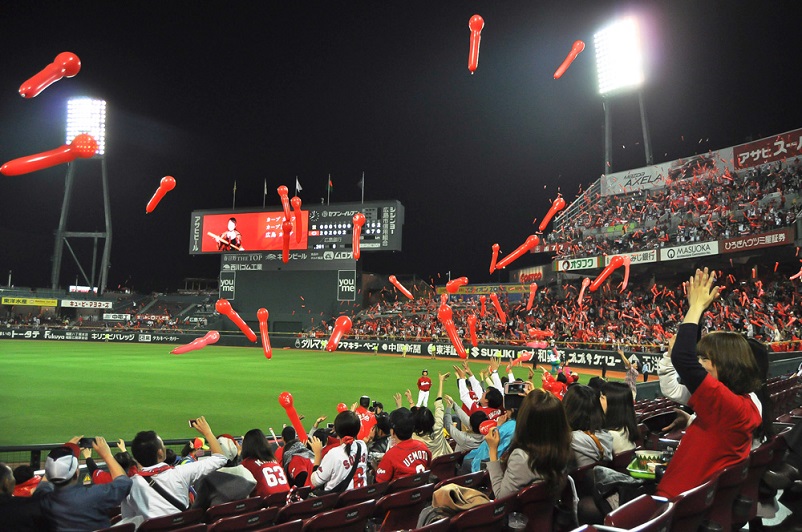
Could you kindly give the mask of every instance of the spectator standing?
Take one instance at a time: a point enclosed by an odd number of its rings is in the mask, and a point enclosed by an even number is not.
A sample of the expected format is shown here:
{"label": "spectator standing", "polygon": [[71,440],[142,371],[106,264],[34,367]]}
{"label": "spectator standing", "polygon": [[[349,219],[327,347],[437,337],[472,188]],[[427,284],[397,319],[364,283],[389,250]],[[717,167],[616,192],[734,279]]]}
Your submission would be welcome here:
{"label": "spectator standing", "polygon": [[419,391],[416,406],[419,407],[428,407],[428,403],[429,393],[432,383],[431,379],[428,376],[428,370],[424,369],[420,377],[417,382],[417,386]]}

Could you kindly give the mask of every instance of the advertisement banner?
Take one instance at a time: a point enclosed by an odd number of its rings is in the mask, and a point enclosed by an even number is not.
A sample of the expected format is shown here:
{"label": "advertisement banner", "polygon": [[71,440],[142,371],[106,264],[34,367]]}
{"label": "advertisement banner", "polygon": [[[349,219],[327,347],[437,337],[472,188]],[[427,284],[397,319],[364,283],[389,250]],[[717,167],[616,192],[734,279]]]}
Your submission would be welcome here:
{"label": "advertisement banner", "polygon": [[646,167],[603,175],[601,178],[601,196],[607,196],[631,193],[637,191],[661,188],[666,186],[667,168],[663,165],[654,165]]}
{"label": "advertisement banner", "polygon": [[104,313],[102,319],[109,321],[130,321],[133,315],[128,314]]}
{"label": "advertisement banner", "polygon": [[540,244],[531,249],[529,253],[558,253],[568,251],[573,243],[567,242],[565,243],[560,243]]}
{"label": "advertisement banner", "polygon": [[355,301],[356,295],[356,270],[338,270],[337,301]]}
{"label": "advertisement banner", "polygon": [[794,228],[790,227],[784,229],[758,235],[749,235],[720,241],[719,247],[722,253],[732,253],[747,250],[792,244],[794,240]]}
{"label": "advertisement banner", "polygon": [[61,307],[66,308],[88,308],[107,309],[111,309],[114,304],[110,301],[104,301],[82,300],[76,300],[62,299],[61,302]]}
{"label": "advertisement banner", "polygon": [[[646,251],[631,253],[621,253],[620,256],[630,258],[631,264],[640,264],[657,262],[657,250],[648,250]],[[615,255],[606,255],[604,258],[604,266],[609,265],[611,260]]]}
{"label": "advertisement banner", "polygon": [[733,154],[734,164],[737,169],[747,168],[802,155],[802,128],[770,137],[761,139],[733,147]]}
{"label": "advertisement banner", "polygon": [[221,299],[234,300],[235,298],[236,271],[221,271],[220,274],[219,296]]}
{"label": "advertisement banner", "polygon": [[[496,293],[528,293],[530,287],[518,284],[495,284],[491,285],[472,285],[460,286],[455,295],[478,295]],[[436,289],[436,293],[440,294],[447,293],[445,286],[438,286]]]}
{"label": "advertisement banner", "polygon": [[600,257],[587,257],[589,258],[566,259],[556,260],[553,265],[555,271],[559,271],[564,272],[582,270],[595,269],[600,267]]}
{"label": "advertisement banner", "polygon": [[660,249],[660,261],[668,261],[685,259],[705,256],[716,255],[719,253],[719,244],[717,240],[710,242],[701,242],[685,245]]}
{"label": "advertisement banner", "polygon": [[515,283],[521,283],[528,284],[534,282],[538,282],[538,283],[551,280],[554,276],[553,270],[547,265],[542,265],[540,266],[532,267],[515,270],[510,271],[510,282]]}
{"label": "advertisement banner", "polygon": [[4,305],[38,306],[50,307],[54,307],[58,305],[58,299],[29,298],[7,297],[2,297],[0,303]]}

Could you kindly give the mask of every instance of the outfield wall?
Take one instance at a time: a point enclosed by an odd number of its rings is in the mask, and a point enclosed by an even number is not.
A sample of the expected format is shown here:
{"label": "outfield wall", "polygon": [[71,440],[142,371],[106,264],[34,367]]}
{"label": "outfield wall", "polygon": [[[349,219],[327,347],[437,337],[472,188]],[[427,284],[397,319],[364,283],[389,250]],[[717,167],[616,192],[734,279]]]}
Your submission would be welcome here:
{"label": "outfield wall", "polygon": [[[97,331],[53,329],[3,328],[0,332],[0,339],[109,342],[153,344],[165,344],[166,353],[176,344],[185,344],[204,335],[205,331],[192,334],[168,331]],[[459,358],[451,343],[433,342],[401,341],[389,339],[354,339],[346,338],[339,343],[338,350],[348,352],[371,352],[394,355],[403,354],[405,345],[407,354],[414,356],[428,356],[429,347],[434,346],[436,356]],[[625,371],[622,360],[615,351],[557,347],[560,358],[565,357],[571,366],[580,369],[600,369],[604,363],[609,371]],[[499,350],[505,359],[517,358],[522,351],[535,351],[537,364],[548,365],[551,349],[532,349],[525,346],[517,346],[481,344],[477,347],[467,347],[469,359],[486,360]],[[290,348],[308,350],[323,350],[327,342],[327,338],[299,337],[272,335],[270,341],[274,349]],[[769,355],[773,367],[784,368],[798,365],[802,352],[777,352]],[[261,343],[252,344],[242,334],[222,335],[216,345],[261,348]],[[646,360],[651,364],[653,376],[661,354],[639,352],[634,354],[641,360],[641,366]],[[634,353],[626,353],[628,357]]]}

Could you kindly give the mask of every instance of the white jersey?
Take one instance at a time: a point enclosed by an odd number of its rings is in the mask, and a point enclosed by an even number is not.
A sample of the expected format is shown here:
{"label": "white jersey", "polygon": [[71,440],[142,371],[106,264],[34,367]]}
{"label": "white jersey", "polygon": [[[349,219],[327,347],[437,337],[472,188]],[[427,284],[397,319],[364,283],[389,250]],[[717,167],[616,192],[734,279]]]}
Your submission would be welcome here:
{"label": "white jersey", "polygon": [[363,487],[367,485],[367,446],[363,441],[357,440],[351,444],[350,455],[346,455],[344,444],[329,451],[323,459],[318,469],[312,473],[311,481],[314,487],[324,486],[325,491],[332,490],[345,479],[352,469],[358,448],[361,450],[359,462],[353,476],[346,489],[347,490]]}

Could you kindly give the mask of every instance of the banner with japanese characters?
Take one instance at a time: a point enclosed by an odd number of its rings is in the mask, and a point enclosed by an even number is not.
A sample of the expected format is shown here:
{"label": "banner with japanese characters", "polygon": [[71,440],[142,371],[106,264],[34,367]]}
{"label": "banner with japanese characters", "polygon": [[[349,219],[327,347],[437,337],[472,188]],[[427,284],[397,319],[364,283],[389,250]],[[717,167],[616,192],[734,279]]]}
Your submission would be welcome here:
{"label": "banner with japanese characters", "polygon": [[64,308],[79,308],[111,309],[114,304],[110,301],[88,300],[80,300],[62,299],[60,306]]}
{"label": "banner with japanese characters", "polygon": [[719,248],[721,253],[732,253],[747,250],[778,246],[792,244],[794,240],[794,228],[790,227],[784,229],[756,235],[749,235],[723,240],[720,243]]}
{"label": "banner with japanese characters", "polygon": [[802,128],[733,147],[733,156],[734,164],[737,169],[747,168],[795,157],[802,155]]}
{"label": "banner with japanese characters", "polygon": [[56,299],[28,298],[12,297],[2,297],[0,300],[0,304],[7,305],[31,306],[54,307],[58,305],[58,300]]}

